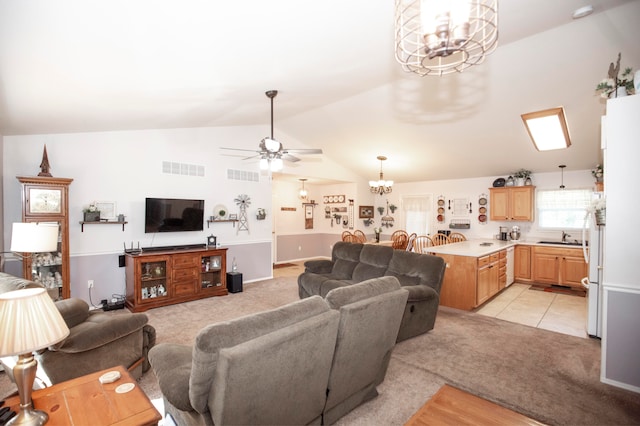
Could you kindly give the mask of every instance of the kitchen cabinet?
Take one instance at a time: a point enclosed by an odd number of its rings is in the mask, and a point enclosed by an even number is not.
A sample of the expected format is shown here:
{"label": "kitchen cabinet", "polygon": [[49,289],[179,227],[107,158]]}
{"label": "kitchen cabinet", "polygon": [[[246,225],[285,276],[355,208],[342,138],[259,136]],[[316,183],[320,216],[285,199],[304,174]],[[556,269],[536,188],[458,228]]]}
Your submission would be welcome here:
{"label": "kitchen cabinet", "polygon": [[445,260],[447,267],[440,295],[440,305],[466,310],[471,310],[479,306],[506,287],[506,250],[499,251],[479,257],[444,254],[437,254]]}
{"label": "kitchen cabinet", "polygon": [[490,220],[497,221],[533,221],[534,217],[534,202],[535,186],[519,186],[513,187],[489,188],[490,194]]}
{"label": "kitchen cabinet", "polygon": [[581,248],[571,248],[538,246],[534,246],[532,251],[533,281],[537,284],[542,284],[566,286],[584,293],[584,288],[581,284],[582,278],[586,277],[588,272]]}
{"label": "kitchen cabinet", "polygon": [[520,282],[530,282],[532,279],[531,271],[532,273],[531,262],[531,246],[521,245],[515,246],[514,265],[514,271],[515,279]]}

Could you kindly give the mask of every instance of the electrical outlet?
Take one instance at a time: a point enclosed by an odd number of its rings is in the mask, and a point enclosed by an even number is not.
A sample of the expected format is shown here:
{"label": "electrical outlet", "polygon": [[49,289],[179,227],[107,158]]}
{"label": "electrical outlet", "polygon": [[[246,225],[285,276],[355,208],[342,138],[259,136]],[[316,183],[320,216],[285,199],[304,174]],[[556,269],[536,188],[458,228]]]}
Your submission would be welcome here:
{"label": "electrical outlet", "polygon": [[94,287],[94,280],[88,280],[88,288],[91,289]]}

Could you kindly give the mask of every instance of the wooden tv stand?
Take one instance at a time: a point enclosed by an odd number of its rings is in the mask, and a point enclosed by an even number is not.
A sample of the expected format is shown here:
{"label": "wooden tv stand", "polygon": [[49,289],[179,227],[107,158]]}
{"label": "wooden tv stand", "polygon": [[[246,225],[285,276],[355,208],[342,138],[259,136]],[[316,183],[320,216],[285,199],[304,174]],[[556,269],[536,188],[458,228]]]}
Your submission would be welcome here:
{"label": "wooden tv stand", "polygon": [[136,254],[129,253],[125,254],[126,288],[126,299],[125,304],[132,312],[140,312],[153,308],[195,300],[207,297],[227,295],[226,278],[226,254],[227,248],[205,248],[144,252]]}

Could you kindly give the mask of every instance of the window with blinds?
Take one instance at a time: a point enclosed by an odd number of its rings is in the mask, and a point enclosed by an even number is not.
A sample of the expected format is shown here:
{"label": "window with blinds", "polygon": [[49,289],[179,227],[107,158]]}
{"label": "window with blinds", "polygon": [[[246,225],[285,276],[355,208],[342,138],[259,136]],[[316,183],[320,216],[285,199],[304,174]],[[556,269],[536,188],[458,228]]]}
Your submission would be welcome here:
{"label": "window with blinds", "polygon": [[570,190],[565,189],[561,190],[539,190],[536,197],[538,228],[553,229],[580,229],[583,227],[586,211],[590,203],[592,195],[592,191],[588,189],[580,189]]}

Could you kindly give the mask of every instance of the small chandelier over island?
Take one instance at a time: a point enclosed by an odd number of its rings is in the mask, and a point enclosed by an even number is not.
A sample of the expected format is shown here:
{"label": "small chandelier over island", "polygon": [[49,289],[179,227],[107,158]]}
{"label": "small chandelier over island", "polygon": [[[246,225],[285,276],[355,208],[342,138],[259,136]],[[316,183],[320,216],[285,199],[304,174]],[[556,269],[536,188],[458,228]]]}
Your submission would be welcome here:
{"label": "small chandelier over island", "polygon": [[379,181],[369,181],[370,189],[371,193],[383,195],[387,194],[392,192],[393,181],[389,180],[389,181],[384,180],[382,168],[382,162],[388,158],[381,155],[376,158],[381,161],[380,168]]}

